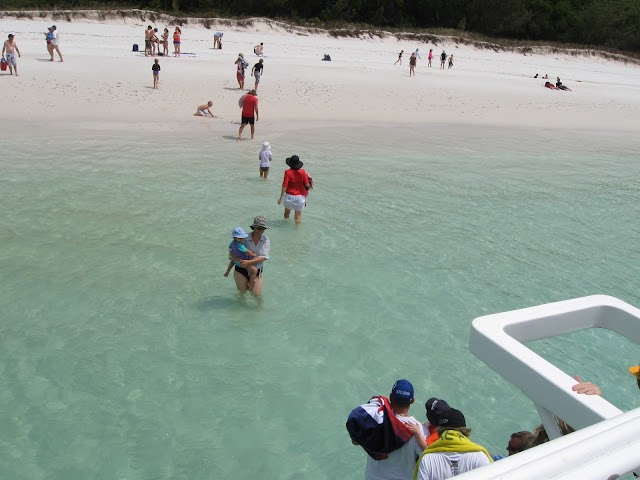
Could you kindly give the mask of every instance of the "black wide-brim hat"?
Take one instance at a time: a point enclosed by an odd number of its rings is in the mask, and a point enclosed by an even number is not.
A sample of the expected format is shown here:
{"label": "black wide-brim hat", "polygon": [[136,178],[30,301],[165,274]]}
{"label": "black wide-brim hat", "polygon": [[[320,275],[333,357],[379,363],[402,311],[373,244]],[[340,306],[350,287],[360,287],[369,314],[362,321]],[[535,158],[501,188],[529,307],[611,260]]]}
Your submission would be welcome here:
{"label": "black wide-brim hat", "polygon": [[291,168],[295,170],[297,170],[303,167],[303,163],[299,158],[297,155],[292,155],[292,156],[286,159],[286,164]]}

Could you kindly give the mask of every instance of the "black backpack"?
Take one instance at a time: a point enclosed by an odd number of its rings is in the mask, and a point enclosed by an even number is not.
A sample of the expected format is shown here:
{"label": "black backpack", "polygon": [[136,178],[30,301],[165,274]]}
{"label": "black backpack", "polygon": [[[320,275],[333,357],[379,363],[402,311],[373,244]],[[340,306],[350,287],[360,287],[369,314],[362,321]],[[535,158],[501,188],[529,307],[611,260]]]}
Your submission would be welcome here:
{"label": "black backpack", "polygon": [[133,44],[133,50],[131,51],[135,52],[138,52],[139,50],[138,44]]}

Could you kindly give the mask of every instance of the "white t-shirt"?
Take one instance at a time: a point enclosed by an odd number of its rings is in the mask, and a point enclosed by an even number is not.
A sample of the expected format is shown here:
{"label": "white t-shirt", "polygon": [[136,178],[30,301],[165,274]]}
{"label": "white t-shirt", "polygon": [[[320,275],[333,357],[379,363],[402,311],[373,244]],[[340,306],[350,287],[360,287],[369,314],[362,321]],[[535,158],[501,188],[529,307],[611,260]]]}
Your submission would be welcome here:
{"label": "white t-shirt", "polygon": [[[484,452],[470,452],[466,453],[439,453],[427,454],[423,456],[418,470],[417,480],[444,480],[491,463],[489,459]],[[457,461],[457,472],[455,471]]]}
{"label": "white t-shirt", "polygon": [[[418,456],[422,453],[422,449],[418,445],[414,435],[410,440],[405,443],[402,447],[389,454],[387,459],[378,461],[374,460],[368,455],[365,473],[365,480],[411,480]],[[411,422],[420,425],[422,424],[412,416],[398,416],[396,417],[405,423]]]}
{"label": "white t-shirt", "polygon": [[58,35],[57,30],[53,30],[52,33],[52,37],[51,44],[54,45],[58,45],[59,43]]}
{"label": "white t-shirt", "polygon": [[260,167],[267,168],[271,167],[270,166],[270,162],[272,158],[272,154],[270,150],[264,150],[259,153],[260,162]]}

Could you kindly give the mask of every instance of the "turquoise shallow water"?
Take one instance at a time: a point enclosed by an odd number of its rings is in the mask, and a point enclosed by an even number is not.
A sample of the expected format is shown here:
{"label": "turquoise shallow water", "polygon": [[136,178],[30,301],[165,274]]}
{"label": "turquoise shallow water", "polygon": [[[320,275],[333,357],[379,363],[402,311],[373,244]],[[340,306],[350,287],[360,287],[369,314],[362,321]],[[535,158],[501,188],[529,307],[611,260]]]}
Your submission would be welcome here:
{"label": "turquoise shallow water", "polygon": [[[425,418],[421,406],[429,396],[438,396],[464,411],[477,441],[502,454],[509,433],[538,424],[532,403],[471,355],[467,348],[470,321],[480,315],[596,293],[612,294],[639,307],[640,164],[634,137],[602,132],[502,130],[439,126],[406,128],[371,126],[346,129],[306,130],[270,136],[275,158],[268,182],[257,180],[259,141],[237,143],[226,137],[174,139],[164,134],[80,134],[72,138],[55,135],[26,143],[21,138],[0,140],[5,155],[0,159],[2,203],[0,236],[0,477],[16,479],[60,479],[361,478],[365,458],[361,449],[351,447],[343,424],[349,411],[375,394],[387,394],[395,378],[408,377],[416,388],[415,416]],[[640,406],[639,394],[626,368],[640,359],[639,347],[604,331],[589,331],[534,343],[531,347],[572,374],[577,372],[601,385],[609,399],[625,410]],[[270,221],[271,259],[265,268],[265,304],[237,299],[232,280],[223,278],[230,229],[248,225],[260,213]],[[276,203],[286,155],[298,153],[316,182],[301,228],[284,221]]]}

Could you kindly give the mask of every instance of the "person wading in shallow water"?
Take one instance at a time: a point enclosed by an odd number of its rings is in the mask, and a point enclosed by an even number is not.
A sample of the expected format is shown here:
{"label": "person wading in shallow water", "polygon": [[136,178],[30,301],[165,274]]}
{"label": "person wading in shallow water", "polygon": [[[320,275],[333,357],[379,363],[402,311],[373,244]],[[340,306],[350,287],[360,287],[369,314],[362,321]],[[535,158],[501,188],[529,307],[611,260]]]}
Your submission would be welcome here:
{"label": "person wading in shallow water", "polygon": [[[268,237],[264,234],[265,230],[270,228],[267,224],[264,216],[257,216],[250,227],[252,232],[244,241],[245,247],[255,253],[257,256],[249,260],[244,260],[240,262],[240,266],[235,265],[234,278],[237,289],[242,295],[249,291],[261,305],[262,302],[263,274],[264,261],[269,260],[270,241]],[[253,266],[258,270],[251,289],[249,287],[250,274],[245,266]]]}

